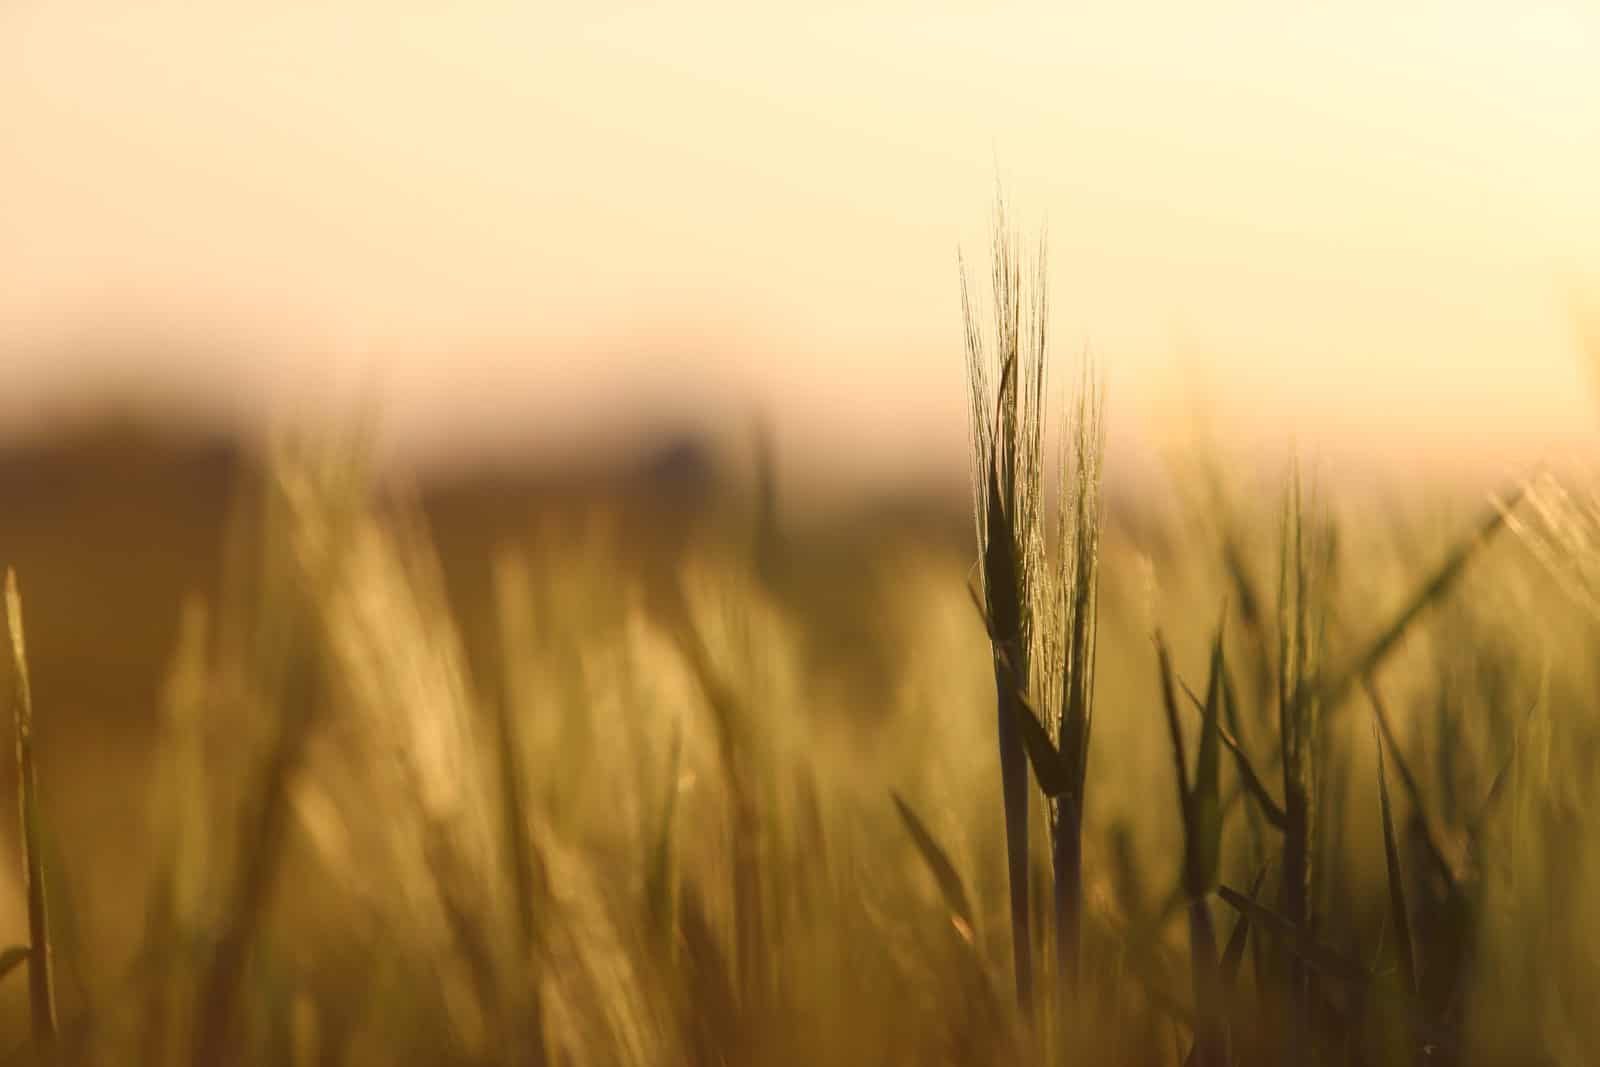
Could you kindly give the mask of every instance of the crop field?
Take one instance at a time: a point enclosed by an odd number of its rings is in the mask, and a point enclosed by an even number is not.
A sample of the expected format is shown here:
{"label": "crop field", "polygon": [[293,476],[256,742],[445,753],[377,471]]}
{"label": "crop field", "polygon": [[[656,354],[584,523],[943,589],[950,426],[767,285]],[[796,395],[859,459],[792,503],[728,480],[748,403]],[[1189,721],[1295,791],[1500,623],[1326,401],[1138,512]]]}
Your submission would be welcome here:
{"label": "crop field", "polygon": [[729,1064],[1582,1064],[1600,1062],[1600,617],[1600,498],[1578,477],[1533,471],[1486,496],[1364,494],[1323,480],[1310,462],[1268,476],[1199,452],[1135,494],[1106,481],[1099,372],[1051,351],[1041,272],[1002,225],[965,291],[974,493],[957,507],[811,522],[786,510],[769,472],[699,495],[635,486],[552,503],[412,486],[374,471],[363,431],[283,436],[267,450],[140,466],[116,443],[81,459],[82,479],[16,462],[0,473],[0,562],[8,565],[3,693],[17,742],[0,898],[0,1058],[13,1063],[608,1065]]}

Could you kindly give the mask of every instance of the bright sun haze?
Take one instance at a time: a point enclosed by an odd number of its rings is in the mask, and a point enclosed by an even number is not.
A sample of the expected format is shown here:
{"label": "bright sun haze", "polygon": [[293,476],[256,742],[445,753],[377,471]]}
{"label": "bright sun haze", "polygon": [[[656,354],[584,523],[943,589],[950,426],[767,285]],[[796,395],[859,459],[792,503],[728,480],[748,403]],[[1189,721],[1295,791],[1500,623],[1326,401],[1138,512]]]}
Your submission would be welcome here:
{"label": "bright sun haze", "polygon": [[[676,4],[106,4],[14,0],[0,15],[0,334],[11,355],[0,423],[11,428],[106,382],[241,411],[299,404],[377,384],[395,436],[420,458],[546,448],[631,419],[771,416],[785,460],[808,476],[888,479],[965,476],[957,249],[984,270],[990,202],[999,178],[1025,235],[1048,229],[1055,345],[1094,352],[1111,376],[1113,441],[1160,446],[1195,405],[1244,441],[1275,445],[1293,435],[1360,458],[1402,450],[1423,460],[1524,459],[1588,433],[1593,404],[1579,329],[1600,265],[1600,9],[1584,3],[1102,4]],[[187,340],[169,349],[73,343],[88,335],[144,332]]]}

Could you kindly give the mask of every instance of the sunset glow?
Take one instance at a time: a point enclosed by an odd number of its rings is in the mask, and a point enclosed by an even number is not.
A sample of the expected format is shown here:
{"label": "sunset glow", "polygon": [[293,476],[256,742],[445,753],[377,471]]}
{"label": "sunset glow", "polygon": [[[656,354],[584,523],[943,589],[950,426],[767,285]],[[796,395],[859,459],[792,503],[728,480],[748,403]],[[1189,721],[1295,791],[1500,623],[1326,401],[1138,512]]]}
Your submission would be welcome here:
{"label": "sunset glow", "polygon": [[[806,5],[797,13],[734,5],[150,5],[119,7],[22,0],[0,16],[0,330],[12,355],[0,416],[8,426],[107,380],[254,412],[377,381],[393,432],[408,452],[546,447],[590,431],[603,411],[626,420],[769,410],[785,452],[890,478],[963,472],[956,249],[982,260],[995,179],[1002,180],[1026,232],[1048,225],[1058,346],[1093,349],[1111,370],[1114,439],[1159,443],[1201,388],[1214,421],[1266,442],[1298,432],[1358,453],[1379,438],[1443,456],[1486,447],[1518,456],[1583,438],[1594,419],[1576,322],[1600,269],[1600,14],[1590,5],[1459,4],[1189,5]],[[191,339],[186,349],[126,354],[74,340],[138,330]]]}

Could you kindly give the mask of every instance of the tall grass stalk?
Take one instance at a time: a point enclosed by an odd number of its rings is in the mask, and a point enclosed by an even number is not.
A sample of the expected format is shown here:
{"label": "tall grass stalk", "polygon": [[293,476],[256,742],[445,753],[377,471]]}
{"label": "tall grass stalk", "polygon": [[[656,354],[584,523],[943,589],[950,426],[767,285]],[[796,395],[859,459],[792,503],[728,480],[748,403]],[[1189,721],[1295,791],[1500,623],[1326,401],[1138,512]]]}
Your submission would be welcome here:
{"label": "tall grass stalk", "polygon": [[291,786],[305,758],[317,718],[320,689],[320,633],[310,594],[329,586],[345,558],[367,484],[366,437],[358,434],[320,454],[281,456],[268,477],[263,500],[260,584],[266,604],[244,651],[253,699],[276,717],[259,774],[238,813],[236,850],[222,924],[202,973],[196,997],[190,1057],[193,1067],[218,1067],[235,1059],[233,1043],[249,958],[267,917],[268,903],[284,858],[292,823]]}
{"label": "tall grass stalk", "polygon": [[1177,707],[1170,656],[1159,634],[1156,643],[1162,698],[1173,749],[1175,773],[1184,837],[1182,888],[1187,900],[1192,988],[1194,1000],[1196,1040],[1192,1063],[1197,1067],[1225,1067],[1229,1059],[1223,972],[1207,898],[1216,884],[1220,860],[1223,816],[1220,798],[1220,715],[1223,638],[1220,626],[1212,650],[1206,697],[1202,706],[1203,724],[1195,774],[1191,783]]}
{"label": "tall grass stalk", "polygon": [[1081,978],[1081,934],[1083,899],[1082,840],[1086,778],[1094,704],[1094,686],[1098,630],[1099,556],[1102,458],[1104,449],[1103,393],[1090,364],[1085,363],[1074,410],[1063,438],[1062,482],[1059,500],[1056,540],[1059,568],[1055,584],[1054,618],[1041,636],[1050,676],[1044,682],[1055,687],[1049,698],[1054,738],[1067,774],[1066,790],[1052,801],[1052,855],[1057,963],[1061,997],[1071,997]]}
{"label": "tall grass stalk", "polygon": [[48,896],[41,842],[41,818],[33,743],[33,710],[20,594],[14,572],[8,567],[5,578],[6,615],[12,653],[14,692],[14,709],[24,881],[26,891],[29,938],[28,965],[30,1006],[34,1044],[43,1056],[50,1056],[57,1038],[57,1016],[52,970],[52,950],[48,912]]}
{"label": "tall grass stalk", "polygon": [[532,1067],[542,1067],[547,1057],[543,1005],[539,977],[540,934],[538,906],[543,896],[541,875],[530,833],[531,822],[528,810],[528,774],[525,764],[526,749],[517,713],[521,708],[512,665],[532,642],[523,624],[523,611],[531,599],[526,566],[518,556],[502,553],[494,559],[493,577],[501,669],[500,691],[492,702],[494,722],[494,749],[499,789],[501,836],[507,880],[519,943],[518,961],[525,970],[526,1003],[519,1008],[526,1026],[527,1063]]}
{"label": "tall grass stalk", "polygon": [[208,804],[203,729],[206,706],[208,613],[204,599],[191,595],[183,605],[176,648],[166,683],[161,729],[162,775],[152,810],[152,823],[163,829],[160,864],[146,912],[144,950],[148,956],[147,990],[142,1009],[141,1062],[156,1067],[171,1061],[170,1045],[179,1012],[184,1006],[175,980],[188,954],[185,950],[201,928],[206,876]]}
{"label": "tall grass stalk", "polygon": [[766,942],[768,929],[763,886],[763,811],[745,711],[741,698],[714,661],[704,636],[695,621],[681,582],[669,582],[656,591],[656,606],[666,631],[681,654],[710,711],[719,760],[729,793],[736,976],[738,989],[739,1027],[735,1042],[746,1040],[745,1026],[764,1006],[772,963]]}
{"label": "tall grass stalk", "polygon": [[974,492],[983,604],[992,648],[997,704],[997,727],[1005,832],[1016,993],[1023,1012],[1030,1011],[1033,998],[1032,941],[1029,901],[1028,818],[1029,799],[1027,758],[1019,728],[1022,695],[1029,686],[1037,579],[1044,546],[1041,528],[1043,411],[1048,316],[1042,247],[1025,293],[1023,267],[1008,225],[1003,198],[997,198],[991,270],[993,337],[986,341],[971,295],[964,260],[960,264],[966,359],[974,465]]}
{"label": "tall grass stalk", "polygon": [[[1302,943],[1310,939],[1315,820],[1314,803],[1318,766],[1318,699],[1310,680],[1316,677],[1321,657],[1325,618],[1319,580],[1316,529],[1309,530],[1299,468],[1294,469],[1283,511],[1278,604],[1278,696],[1280,753],[1285,816],[1281,893],[1282,913]],[[1303,965],[1300,952],[1292,950],[1288,962],[1290,1015],[1287,1032],[1298,1041],[1310,1026],[1311,972]]]}

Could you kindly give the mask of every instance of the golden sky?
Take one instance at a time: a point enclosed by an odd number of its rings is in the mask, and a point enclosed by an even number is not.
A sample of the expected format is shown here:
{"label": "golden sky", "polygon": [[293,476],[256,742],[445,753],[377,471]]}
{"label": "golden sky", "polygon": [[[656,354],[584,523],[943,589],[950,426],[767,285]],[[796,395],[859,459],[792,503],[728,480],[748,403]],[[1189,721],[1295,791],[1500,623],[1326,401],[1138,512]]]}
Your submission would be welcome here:
{"label": "golden sky", "polygon": [[[1262,443],[1297,435],[1358,454],[1523,456],[1590,431],[1596,411],[1574,321],[1600,290],[1600,4],[1501,0],[1442,2],[805,3],[793,9],[746,3],[139,2],[7,1],[0,18],[0,422],[13,425],[93,382],[133,382],[183,397],[211,394],[256,411],[323,402],[377,382],[396,439],[415,453],[572,441],[613,420],[769,410],[785,454],[877,479],[966,470],[956,248],[982,262],[997,175],[1027,231],[1048,225],[1057,351],[1092,350],[1109,370],[1115,447],[1168,438],[1198,386],[1216,427]],[[192,338],[187,347],[40,358],[36,342],[136,327]]]}

